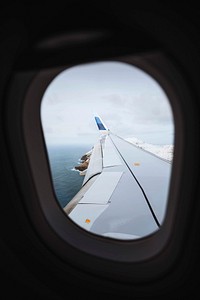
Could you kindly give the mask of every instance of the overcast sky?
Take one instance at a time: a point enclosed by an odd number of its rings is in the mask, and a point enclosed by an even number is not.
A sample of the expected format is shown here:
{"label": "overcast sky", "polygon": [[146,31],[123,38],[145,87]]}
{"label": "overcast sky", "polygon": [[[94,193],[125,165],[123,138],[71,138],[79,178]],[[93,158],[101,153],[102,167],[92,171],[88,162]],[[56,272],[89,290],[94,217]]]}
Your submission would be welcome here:
{"label": "overcast sky", "polygon": [[97,63],[85,64],[70,68],[59,74],[51,83],[44,94],[41,106],[41,112],[42,126],[47,144],[59,144],[74,143],[89,144],[93,145],[99,137],[99,134],[94,119],[95,114],[99,115],[111,131],[125,138],[130,137],[135,137],[148,143],[159,144],[173,144],[174,134],[173,118],[170,106],[165,93],[154,79],[143,71],[131,65],[119,62],[101,62]]}

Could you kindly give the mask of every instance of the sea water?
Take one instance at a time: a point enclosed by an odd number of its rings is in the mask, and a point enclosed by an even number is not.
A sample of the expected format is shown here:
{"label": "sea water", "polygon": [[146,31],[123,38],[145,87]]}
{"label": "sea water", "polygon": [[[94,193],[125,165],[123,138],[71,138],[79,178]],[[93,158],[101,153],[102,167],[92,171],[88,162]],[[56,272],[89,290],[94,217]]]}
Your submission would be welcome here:
{"label": "sea water", "polygon": [[83,155],[91,149],[91,145],[50,145],[47,149],[52,181],[53,187],[59,204],[63,207],[73,198],[80,189],[82,185],[84,179],[74,167],[80,164],[80,160]]}

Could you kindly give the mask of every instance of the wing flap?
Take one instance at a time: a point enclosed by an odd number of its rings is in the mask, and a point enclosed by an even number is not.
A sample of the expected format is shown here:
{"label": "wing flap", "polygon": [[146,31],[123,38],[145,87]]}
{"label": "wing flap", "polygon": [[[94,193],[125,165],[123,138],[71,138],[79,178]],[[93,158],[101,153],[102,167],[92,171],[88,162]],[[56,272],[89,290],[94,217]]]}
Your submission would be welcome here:
{"label": "wing flap", "polygon": [[106,135],[105,141],[103,145],[103,167],[109,167],[113,166],[122,165],[122,163],[116,150],[108,135],[107,137]]}
{"label": "wing flap", "polygon": [[101,174],[94,183],[91,187],[85,194],[83,198],[81,199],[79,203],[83,204],[87,203],[94,204],[106,204],[109,202],[110,198],[114,191],[123,173],[124,172],[102,172]]}
{"label": "wing flap", "polygon": [[96,143],[92,151],[91,157],[89,163],[88,169],[83,182],[83,185],[92,177],[97,174],[101,173],[102,171],[103,166],[102,165],[102,154],[101,145],[100,141],[97,143]]}
{"label": "wing flap", "polygon": [[72,210],[72,211],[69,215],[72,220],[77,224],[83,228],[87,230],[90,230],[92,226],[95,221],[103,212],[108,206],[109,205],[105,205],[87,204],[77,204],[76,208]]}

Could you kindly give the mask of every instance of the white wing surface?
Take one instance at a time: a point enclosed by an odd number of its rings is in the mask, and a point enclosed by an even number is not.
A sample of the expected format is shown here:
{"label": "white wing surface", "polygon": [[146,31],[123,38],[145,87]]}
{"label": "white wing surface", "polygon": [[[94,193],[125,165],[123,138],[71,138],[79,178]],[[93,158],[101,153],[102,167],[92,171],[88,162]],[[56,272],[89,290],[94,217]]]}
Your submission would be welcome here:
{"label": "white wing surface", "polygon": [[94,146],[87,171],[84,179],[82,188],[64,209],[70,218],[76,223],[85,229],[97,234],[120,239],[134,239],[148,235],[157,230],[162,223],[164,219],[170,180],[171,164],[168,162],[150,153],[139,148],[119,137],[111,133],[99,117],[94,117],[100,133],[99,141]]}

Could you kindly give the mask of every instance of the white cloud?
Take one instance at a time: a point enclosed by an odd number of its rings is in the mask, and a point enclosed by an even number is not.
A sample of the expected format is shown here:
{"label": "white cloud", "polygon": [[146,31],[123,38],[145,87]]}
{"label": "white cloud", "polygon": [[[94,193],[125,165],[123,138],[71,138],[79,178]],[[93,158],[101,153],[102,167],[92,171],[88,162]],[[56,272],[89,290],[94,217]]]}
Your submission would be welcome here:
{"label": "white cloud", "polygon": [[173,139],[173,123],[171,109],[165,94],[159,85],[148,75],[137,68],[126,64],[116,62],[107,62],[105,63],[97,63],[78,66],[67,70],[58,75],[49,86],[43,98],[41,109],[42,122],[45,138],[50,143],[64,143],[68,142],[75,143],[91,143],[96,141],[93,139],[98,137],[97,129],[93,118],[95,113],[99,114],[112,131],[124,137],[131,137],[135,136],[144,140],[150,143],[156,142],[161,144],[165,143],[169,144]]}

